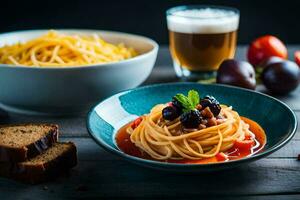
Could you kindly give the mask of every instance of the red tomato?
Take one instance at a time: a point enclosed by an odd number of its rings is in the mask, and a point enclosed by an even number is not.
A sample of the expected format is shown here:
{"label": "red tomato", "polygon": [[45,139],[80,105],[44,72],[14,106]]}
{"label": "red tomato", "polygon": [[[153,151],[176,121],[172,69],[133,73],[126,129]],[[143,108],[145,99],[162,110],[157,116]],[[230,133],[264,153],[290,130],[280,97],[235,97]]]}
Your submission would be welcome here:
{"label": "red tomato", "polygon": [[285,59],[287,59],[288,53],[287,54],[287,49],[283,42],[274,36],[270,35],[266,35],[258,38],[251,43],[248,52],[247,57],[248,55],[248,60],[252,65],[256,66],[266,59],[272,56],[276,56]]}
{"label": "red tomato", "polygon": [[219,153],[215,155],[217,156],[215,156],[218,161],[225,161],[229,158],[226,157],[228,156],[226,155],[222,152]]}
{"label": "red tomato", "polygon": [[300,66],[300,51],[296,51],[294,54],[295,58],[295,62],[299,65],[297,66]]}
{"label": "red tomato", "polygon": [[140,117],[136,119],[132,122],[131,127],[133,129],[135,129],[142,121],[142,117]]}
{"label": "red tomato", "polygon": [[255,143],[254,140],[246,140],[242,141],[236,140],[234,144],[234,148],[235,147],[241,150],[249,150],[253,147]]}
{"label": "red tomato", "polygon": [[245,135],[245,140],[252,140],[252,136],[248,134]]}

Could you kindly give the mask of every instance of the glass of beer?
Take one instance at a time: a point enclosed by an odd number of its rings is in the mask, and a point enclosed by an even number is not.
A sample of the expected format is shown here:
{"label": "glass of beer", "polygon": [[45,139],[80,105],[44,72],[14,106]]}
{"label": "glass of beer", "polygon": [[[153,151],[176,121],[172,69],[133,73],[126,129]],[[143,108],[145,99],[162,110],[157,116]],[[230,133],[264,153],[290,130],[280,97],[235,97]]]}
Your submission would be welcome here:
{"label": "glass of beer", "polygon": [[239,12],[237,9],[228,7],[216,6],[190,5],[192,6],[180,6],[168,9],[167,11],[167,22],[169,33],[170,51],[173,59],[174,67],[177,76],[186,81],[191,81],[207,79],[214,77],[216,75],[216,71],[223,60],[233,58],[236,50],[237,32],[239,21]]}

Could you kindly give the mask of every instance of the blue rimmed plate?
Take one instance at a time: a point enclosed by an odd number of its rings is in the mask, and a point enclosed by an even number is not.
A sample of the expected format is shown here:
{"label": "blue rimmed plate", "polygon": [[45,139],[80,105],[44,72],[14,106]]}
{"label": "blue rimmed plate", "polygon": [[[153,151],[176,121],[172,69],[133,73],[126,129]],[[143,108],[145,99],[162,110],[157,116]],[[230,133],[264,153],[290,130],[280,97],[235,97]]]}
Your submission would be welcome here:
{"label": "blue rimmed plate", "polygon": [[[156,169],[178,171],[211,171],[230,168],[253,161],[266,156],[282,147],[294,136],[297,126],[297,120],[293,111],[285,104],[274,98],[264,94],[249,90],[228,86],[213,84],[215,85],[205,85],[194,83],[171,83],[169,84],[160,84],[143,87],[125,91],[114,95],[101,102],[90,111],[87,121],[87,127],[92,138],[102,147],[106,150],[115,154],[127,160],[140,165]],[[178,93],[187,93],[190,89],[194,89],[200,92],[201,96],[208,95],[213,95],[223,104],[231,105],[234,109],[238,111],[240,115],[247,117],[259,123],[266,132],[267,138],[267,143],[263,151],[252,156],[244,158],[239,160],[209,164],[179,164],[148,160],[135,157],[126,154],[119,150],[115,143],[115,134],[119,128],[141,115],[149,112],[154,105],[170,101],[171,97]]]}

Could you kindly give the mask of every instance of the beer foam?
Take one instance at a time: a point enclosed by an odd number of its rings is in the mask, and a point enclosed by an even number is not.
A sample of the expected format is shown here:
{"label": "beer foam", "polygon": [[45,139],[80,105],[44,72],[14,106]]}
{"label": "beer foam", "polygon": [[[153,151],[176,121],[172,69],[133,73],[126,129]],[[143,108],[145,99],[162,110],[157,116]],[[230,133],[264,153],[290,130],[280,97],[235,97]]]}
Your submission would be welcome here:
{"label": "beer foam", "polygon": [[205,8],[201,9],[195,9],[176,11],[170,15],[167,16],[168,29],[175,32],[186,33],[203,33],[207,34],[220,33],[232,32],[238,29],[239,19],[239,14],[233,11],[226,10],[213,8]]}

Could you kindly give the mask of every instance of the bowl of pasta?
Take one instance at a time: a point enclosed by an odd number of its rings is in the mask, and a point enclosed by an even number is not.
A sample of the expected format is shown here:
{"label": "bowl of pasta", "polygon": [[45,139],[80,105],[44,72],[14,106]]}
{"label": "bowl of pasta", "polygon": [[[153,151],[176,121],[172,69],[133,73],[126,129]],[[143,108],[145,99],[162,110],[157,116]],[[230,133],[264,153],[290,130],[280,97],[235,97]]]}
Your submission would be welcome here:
{"label": "bowl of pasta", "polygon": [[147,86],[125,91],[114,95],[101,102],[91,110],[87,119],[87,127],[92,138],[102,147],[108,151],[136,164],[161,170],[184,172],[191,172],[212,171],[236,167],[262,158],[281,148],[294,136],[297,126],[297,122],[294,112],[286,105],[273,97],[257,92],[230,86],[213,84],[181,83],[172,83]]}
{"label": "bowl of pasta", "polygon": [[139,85],[149,76],[155,63],[158,49],[158,44],[154,41],[146,37],[130,34],[118,32],[93,30],[65,29],[63,30],[38,30],[22,31],[0,34],[0,107],[9,111],[34,114],[61,115],[70,114],[75,114],[85,112],[94,104],[101,99],[120,91],[135,87]]}

